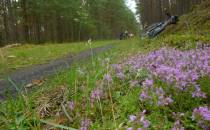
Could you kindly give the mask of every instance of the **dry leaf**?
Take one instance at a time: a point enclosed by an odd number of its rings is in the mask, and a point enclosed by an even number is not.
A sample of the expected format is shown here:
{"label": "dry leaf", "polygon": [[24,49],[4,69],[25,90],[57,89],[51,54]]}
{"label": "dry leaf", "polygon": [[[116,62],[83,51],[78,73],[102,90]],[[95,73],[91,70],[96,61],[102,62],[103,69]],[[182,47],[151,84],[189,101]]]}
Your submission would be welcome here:
{"label": "dry leaf", "polygon": [[26,87],[26,88],[30,88],[35,86],[39,86],[38,87],[43,85],[45,81],[43,80],[33,80],[32,83],[27,84]]}
{"label": "dry leaf", "polygon": [[33,85],[38,86],[42,86],[44,84],[44,80],[33,80],[32,83]]}

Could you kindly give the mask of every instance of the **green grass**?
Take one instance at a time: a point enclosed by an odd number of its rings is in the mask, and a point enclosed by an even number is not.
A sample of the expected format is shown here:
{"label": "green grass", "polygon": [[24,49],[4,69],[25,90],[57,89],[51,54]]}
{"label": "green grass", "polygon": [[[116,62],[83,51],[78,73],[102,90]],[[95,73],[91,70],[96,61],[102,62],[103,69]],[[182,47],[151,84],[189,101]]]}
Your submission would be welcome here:
{"label": "green grass", "polygon": [[[130,88],[128,83],[125,81],[116,81],[111,86],[111,93],[114,104],[107,97],[102,101],[95,104],[94,108],[90,108],[89,101],[90,94],[93,89],[102,85],[103,80],[103,75],[108,71],[110,71],[110,64],[119,63],[138,53],[147,53],[151,51],[167,45],[174,47],[180,46],[184,47],[182,43],[183,39],[188,39],[186,43],[195,42],[193,36],[183,35],[172,35],[164,38],[160,37],[153,39],[137,39],[121,41],[116,41],[112,49],[99,55],[95,56],[91,59],[83,61],[74,64],[71,69],[61,72],[47,78],[44,84],[41,86],[34,87],[32,93],[23,93],[16,99],[10,99],[5,102],[1,102],[0,107],[0,129],[45,129],[49,124],[55,128],[65,128],[70,129],[79,127],[82,117],[88,117],[94,122],[91,126],[91,130],[99,130],[103,129],[110,130],[117,128],[124,125],[132,126],[128,120],[129,115],[137,113],[146,108],[139,101],[138,97],[141,90],[140,88],[134,89]],[[170,111],[154,108],[149,108],[153,110],[147,118],[153,122],[153,128],[170,129],[174,121],[167,118],[167,113]],[[71,117],[75,117],[73,122],[71,124],[65,114],[55,115],[61,109],[60,104],[64,98],[67,101],[72,100],[76,102],[76,112],[70,112],[68,108],[68,102],[63,102],[67,112]],[[48,110],[49,114],[44,117],[40,117],[39,112],[46,106],[50,106]],[[194,128],[195,123],[190,121],[192,119],[185,119],[185,124],[189,125],[188,128]],[[209,79],[204,78],[200,82],[205,86]],[[84,98],[87,105],[83,113],[83,106]],[[79,112],[81,116],[74,116]],[[114,111],[115,122],[113,116],[113,110]],[[194,47],[190,45],[189,49]],[[188,103],[193,105],[190,101]]]}
{"label": "green grass", "polygon": [[184,50],[189,49],[196,48],[196,45],[199,43],[206,44],[210,44],[210,35],[199,35],[194,33],[190,33],[188,32],[184,34],[170,34],[162,36],[160,36],[155,39],[153,39],[153,42],[157,42],[163,46],[169,46]]}
{"label": "green grass", "polygon": [[[18,47],[3,49],[0,48],[0,72],[1,76],[13,71],[17,69],[19,69],[33,65],[45,63],[58,58],[64,57],[68,55],[74,55],[77,53],[81,52],[82,50],[89,49],[90,47],[87,43],[87,42],[79,43],[72,43],[54,44],[36,45],[26,44],[28,45],[23,45]],[[113,43],[118,42],[116,41],[97,41],[92,43],[93,48]]]}
{"label": "green grass", "polygon": [[[33,92],[29,94],[20,95],[16,100],[10,100],[1,103],[0,108],[2,118],[0,118],[0,129],[11,129],[24,128],[43,129],[44,125],[40,122],[40,118],[37,113],[38,106],[36,101],[41,102],[44,96],[50,98],[51,94],[60,90],[60,88],[64,87],[66,91],[67,96],[67,100],[73,99],[78,102],[84,96],[89,96],[90,91],[97,86],[97,81],[101,79],[103,75],[107,68],[103,64],[107,58],[111,60],[109,64],[119,62],[127,58],[131,55],[138,53],[145,53],[151,50],[161,47],[153,43],[145,44],[144,40],[134,40],[122,41],[118,41],[111,50],[94,57],[94,59],[89,61],[84,61],[80,63],[74,65],[70,70],[66,70],[48,78],[44,85],[38,88],[40,89],[34,88]],[[120,87],[119,85],[118,90],[112,92],[114,96],[120,105],[119,105],[118,109],[120,110],[115,112],[120,114],[123,111],[127,111],[125,108],[126,105],[134,105],[139,102],[132,97],[138,94],[132,95],[133,91],[130,91],[129,95],[125,95],[124,97],[119,97]],[[107,111],[104,117],[104,122],[103,127],[100,122],[95,122],[92,127],[93,129],[97,129],[101,127],[108,128],[113,128],[113,122],[109,122],[111,117],[109,107],[110,109],[110,105],[103,104],[104,111]],[[54,116],[49,117],[44,120],[49,120],[58,124],[62,120],[66,120],[66,117],[60,117],[59,119]],[[122,117],[117,120],[118,124],[130,113],[138,109],[134,107],[132,109],[128,110],[128,113],[122,113]],[[82,85],[86,86],[87,90],[83,93],[81,89]],[[77,128],[79,120],[70,126]],[[128,101],[121,104],[119,103],[124,100],[129,97]],[[87,113],[89,114],[91,113],[91,109],[87,109]],[[64,121],[63,125],[68,126]],[[55,110],[59,109],[55,107]],[[99,117],[101,115],[95,115]],[[73,92],[76,91],[76,93]]]}
{"label": "green grass", "polygon": [[[141,89],[132,89],[127,86],[129,86],[127,82],[117,81],[112,85],[111,92],[112,97],[115,104],[112,106],[112,103],[107,99],[100,103],[97,103],[94,109],[87,107],[84,113],[82,111],[82,101],[85,96],[87,100],[87,104],[89,104],[89,100],[90,92],[95,88],[101,86],[101,83],[103,76],[109,69],[110,64],[119,63],[138,53],[147,53],[151,51],[167,45],[168,46],[185,48],[183,41],[185,41],[187,45],[192,42],[187,49],[193,48],[193,46],[196,41],[192,35],[176,35],[174,34],[167,37],[158,37],[154,39],[137,39],[121,41],[115,41],[112,49],[99,55],[95,56],[91,59],[83,61],[74,64],[71,69],[61,72],[47,78],[45,82],[42,86],[35,86],[30,94],[25,92],[16,99],[10,99],[5,102],[1,102],[0,107],[0,129],[45,129],[47,126],[46,121],[58,128],[64,127],[77,128],[80,126],[81,117],[87,116],[95,122],[91,126],[91,130],[106,129],[116,129],[115,122],[119,126],[127,122],[129,115],[142,111],[144,108],[137,98]],[[75,118],[73,123],[69,123],[68,118],[62,114],[56,117],[56,112],[61,108],[59,103],[61,99],[56,99],[62,95],[63,95],[66,101],[74,100],[77,104],[77,112],[83,114]],[[148,117],[153,123],[153,127],[165,129],[170,129],[173,124],[173,121],[166,120],[166,114],[162,114],[162,110],[157,110],[153,107],[154,112]],[[43,118],[40,117],[39,112],[46,104],[51,106],[49,112],[51,115],[46,116]],[[67,102],[65,102],[67,111],[71,116],[75,116],[76,113],[71,113],[68,109]],[[112,107],[114,107],[114,114],[117,118],[113,122]],[[201,80],[202,84],[206,84],[208,79]],[[186,119],[186,124],[192,125],[189,119]],[[198,37],[198,40],[206,39],[206,37],[202,38]],[[109,64],[105,64],[108,60]],[[60,91],[64,89],[64,93]],[[101,106],[102,108],[102,116],[101,113]],[[129,126],[132,124],[125,124]]]}
{"label": "green grass", "polygon": [[210,1],[206,1],[202,3],[204,4],[197,6],[199,7],[194,7],[194,10],[191,12],[182,16],[179,19],[181,20],[177,23],[179,24],[171,25],[168,27],[166,29],[162,34],[162,35],[175,34],[179,33],[181,34],[190,33],[188,32],[193,33],[197,35],[210,35],[210,10],[209,5],[210,7]]}

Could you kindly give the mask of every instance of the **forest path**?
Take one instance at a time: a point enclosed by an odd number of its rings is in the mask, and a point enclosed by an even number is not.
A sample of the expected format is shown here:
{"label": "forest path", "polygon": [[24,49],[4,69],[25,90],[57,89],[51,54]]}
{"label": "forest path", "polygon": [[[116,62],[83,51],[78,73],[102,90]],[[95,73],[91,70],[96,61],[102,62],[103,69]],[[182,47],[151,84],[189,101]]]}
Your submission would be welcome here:
{"label": "forest path", "polygon": [[28,84],[33,82],[33,80],[39,80],[51,75],[55,74],[63,70],[70,68],[72,64],[80,61],[85,60],[89,58],[93,55],[100,54],[98,53],[104,52],[112,48],[114,46],[111,44],[109,44],[104,46],[86,50],[81,52],[75,56],[69,55],[66,57],[55,60],[45,64],[37,65],[20,70],[19,70],[15,72],[9,76],[8,80],[0,80],[0,100],[5,100],[7,97],[7,95],[12,95],[10,96],[14,97],[17,95],[18,91],[24,89],[24,87],[19,87],[21,86],[25,86]]}

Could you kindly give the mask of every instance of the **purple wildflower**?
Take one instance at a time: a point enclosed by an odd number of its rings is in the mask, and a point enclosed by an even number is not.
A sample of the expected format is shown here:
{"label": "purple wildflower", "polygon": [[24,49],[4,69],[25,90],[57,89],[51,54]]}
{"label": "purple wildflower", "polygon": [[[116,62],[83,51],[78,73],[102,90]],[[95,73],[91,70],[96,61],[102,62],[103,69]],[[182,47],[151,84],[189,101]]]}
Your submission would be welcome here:
{"label": "purple wildflower", "polygon": [[210,130],[210,126],[209,125],[204,122],[206,121],[199,121],[198,123],[198,127],[199,126],[204,130]]}
{"label": "purple wildflower", "polygon": [[112,76],[109,74],[105,74],[104,76],[104,80],[109,81],[107,82],[112,82],[113,80],[112,81]]}
{"label": "purple wildflower", "polygon": [[140,95],[140,99],[141,101],[145,101],[151,99],[151,98],[148,94],[147,90],[143,90],[145,91],[142,91]]}
{"label": "purple wildflower", "polygon": [[80,130],[88,130],[88,128],[86,127],[80,127]]}
{"label": "purple wildflower", "polygon": [[95,89],[97,90],[93,90],[91,93],[90,99],[91,105],[92,109],[93,108],[95,100],[100,100],[103,95],[103,91],[99,89]]}
{"label": "purple wildflower", "polygon": [[91,94],[91,98],[93,99],[97,99],[98,100],[102,97],[103,93],[102,90],[98,89],[94,90],[93,90]]}
{"label": "purple wildflower", "polygon": [[84,119],[82,119],[81,124],[80,130],[88,130],[88,128],[89,128],[91,124],[91,120],[86,118]]}
{"label": "purple wildflower", "polygon": [[116,73],[117,73],[121,72],[122,68],[119,64],[115,64],[111,66],[114,68],[114,69]]}
{"label": "purple wildflower", "polygon": [[196,119],[194,118],[199,118],[199,116],[202,120],[209,121],[210,123],[210,109],[209,111],[208,107],[200,107],[193,110],[193,118]]}
{"label": "purple wildflower", "polygon": [[158,99],[158,105],[161,106],[165,106],[169,105],[169,104],[174,102],[172,98],[170,97],[166,97],[160,96]]}
{"label": "purple wildflower", "polygon": [[137,117],[133,115],[129,115],[131,116],[129,117],[131,122],[135,121],[137,118]]}
{"label": "purple wildflower", "polygon": [[118,74],[117,72],[117,77],[122,80],[126,78],[125,77],[124,73],[120,72]]}
{"label": "purple wildflower", "polygon": [[199,86],[196,86],[196,90],[192,93],[192,97],[205,98],[206,98],[206,94],[203,92],[201,90]]}
{"label": "purple wildflower", "polygon": [[143,122],[143,126],[145,129],[149,127],[150,126],[150,122],[148,120],[144,120]]}
{"label": "purple wildflower", "polygon": [[69,104],[69,108],[72,112],[75,108],[75,103],[72,101],[70,101]]}
{"label": "purple wildflower", "polygon": [[[202,50],[198,49],[197,50],[181,51],[170,48],[163,48],[157,51],[149,53],[150,54],[144,55],[137,55],[133,57],[132,57],[124,64],[131,67],[133,73],[138,73],[138,70],[145,68],[148,70],[151,75],[159,78],[163,81],[170,85],[173,85],[183,91],[185,91],[191,86],[193,86],[198,79],[203,76],[208,76],[210,73],[210,68],[209,63],[210,55],[209,57],[210,51],[210,47],[204,47]],[[152,82],[148,80],[143,83],[144,88],[152,85]]]}
{"label": "purple wildflower", "polygon": [[[139,124],[145,129],[149,128],[150,124],[150,121],[146,120],[145,117],[146,110],[142,110],[144,111],[140,113],[140,116],[136,116],[132,115],[129,117],[131,122],[133,122],[135,124]],[[138,130],[142,130],[142,128],[138,128]]]}
{"label": "purple wildflower", "polygon": [[173,103],[173,99],[170,97],[166,97],[165,94],[164,90],[160,87],[161,88],[157,88],[156,90],[156,94],[158,98],[158,105],[161,106],[165,106],[171,104],[169,103]]}
{"label": "purple wildflower", "polygon": [[144,87],[149,87],[153,86],[153,80],[150,80],[148,79],[144,81],[143,84]]}
{"label": "purple wildflower", "polygon": [[184,130],[184,128],[181,123],[180,120],[177,120],[174,124],[174,128],[173,126],[172,130]]}

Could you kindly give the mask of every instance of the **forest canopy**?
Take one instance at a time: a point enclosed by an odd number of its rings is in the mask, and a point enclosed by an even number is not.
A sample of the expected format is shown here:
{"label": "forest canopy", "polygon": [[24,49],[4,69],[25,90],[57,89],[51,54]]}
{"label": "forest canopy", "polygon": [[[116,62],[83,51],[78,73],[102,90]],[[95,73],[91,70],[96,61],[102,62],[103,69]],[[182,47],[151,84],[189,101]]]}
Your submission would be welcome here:
{"label": "forest canopy", "polygon": [[97,39],[110,39],[118,37],[120,32],[128,29],[131,32],[135,33],[138,27],[137,22],[134,15],[131,11],[126,5],[124,0],[0,0],[0,45],[11,43],[33,43],[56,42],[70,42],[77,41],[86,40],[90,38]]}

